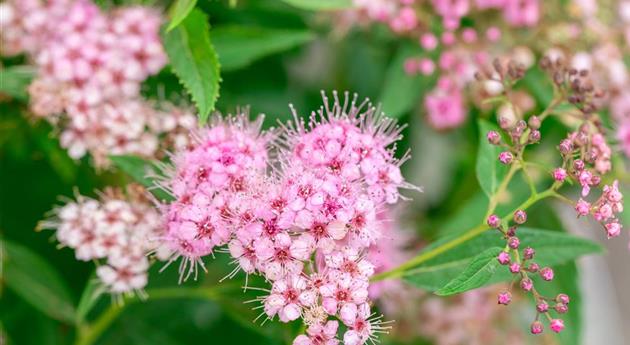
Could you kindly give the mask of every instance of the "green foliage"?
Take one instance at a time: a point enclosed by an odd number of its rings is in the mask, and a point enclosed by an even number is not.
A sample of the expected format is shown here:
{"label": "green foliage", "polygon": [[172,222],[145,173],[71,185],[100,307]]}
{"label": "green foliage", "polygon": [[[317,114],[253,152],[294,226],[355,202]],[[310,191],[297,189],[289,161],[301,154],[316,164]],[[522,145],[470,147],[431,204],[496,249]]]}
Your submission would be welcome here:
{"label": "green foliage", "polygon": [[[409,269],[404,276],[405,280],[415,286],[432,291],[436,291],[446,286],[460,275],[473,275],[471,260],[478,255],[492,248],[505,246],[505,241],[496,231],[490,230],[469,240],[416,267]],[[535,261],[545,266],[551,266],[568,262],[583,255],[602,252],[602,247],[592,241],[560,232],[528,228],[519,228],[518,233],[522,247],[530,246],[536,249]],[[486,285],[500,281],[509,280],[512,276],[500,270],[481,285]],[[437,241],[426,247],[423,252],[428,251],[460,235],[456,234]],[[474,267],[479,267],[479,270],[489,269],[478,262]]]}
{"label": "green foliage", "polygon": [[75,311],[69,290],[57,271],[44,259],[24,246],[4,240],[0,244],[2,263],[4,270],[4,280],[9,288],[35,308],[52,318],[71,324],[75,323]]}
{"label": "green foliage", "polygon": [[187,17],[176,27],[171,31],[163,34],[163,42],[173,70],[192,98],[199,112],[199,118],[202,123],[206,122],[210,113],[214,109],[216,101],[219,95],[220,67],[217,55],[210,39],[209,25],[207,16],[199,10],[193,9]]}
{"label": "green foliage", "polygon": [[172,200],[172,197],[165,191],[157,187],[155,180],[156,177],[160,176],[160,171],[155,162],[152,162],[136,156],[128,155],[120,155],[118,156],[111,156],[109,157],[113,164],[128,175],[133,178],[133,180],[146,187],[160,200]]}
{"label": "green foliage", "polygon": [[27,88],[35,74],[35,68],[31,66],[11,66],[11,67],[0,69],[0,92],[22,101],[26,101],[28,99]]}
{"label": "green foliage", "polygon": [[229,71],[246,67],[254,61],[263,57],[296,47],[312,40],[315,36],[307,30],[285,30],[257,27],[238,26],[232,25],[228,26],[216,27],[212,32],[212,40],[218,54],[222,69],[225,71]]}
{"label": "green foliage", "polygon": [[171,19],[166,31],[169,32],[179,25],[190,13],[194,8],[198,0],[176,0],[170,7],[169,15]]}
{"label": "green foliage", "polygon": [[486,138],[487,131],[493,130],[498,131],[498,127],[488,121],[483,119],[478,119],[479,137],[479,145],[477,157],[476,170],[477,177],[480,187],[488,197],[491,197],[497,190],[501,182],[507,173],[508,169],[506,165],[502,164],[498,159],[498,155],[502,151],[500,147],[489,143]]}
{"label": "green foliage", "polygon": [[435,292],[437,295],[446,296],[460,293],[483,286],[494,274],[498,266],[497,255],[503,250],[498,247],[492,247],[479,254],[472,259],[468,265],[459,275]]}
{"label": "green foliage", "polygon": [[85,322],[87,317],[90,312],[94,307],[101,296],[103,296],[105,292],[104,288],[101,283],[98,279],[95,274],[92,274],[86,285],[80,298],[76,313],[76,318],[78,323]]}
{"label": "green foliage", "polygon": [[318,11],[319,10],[336,10],[348,8],[352,7],[352,0],[281,0],[290,5],[301,9]]}

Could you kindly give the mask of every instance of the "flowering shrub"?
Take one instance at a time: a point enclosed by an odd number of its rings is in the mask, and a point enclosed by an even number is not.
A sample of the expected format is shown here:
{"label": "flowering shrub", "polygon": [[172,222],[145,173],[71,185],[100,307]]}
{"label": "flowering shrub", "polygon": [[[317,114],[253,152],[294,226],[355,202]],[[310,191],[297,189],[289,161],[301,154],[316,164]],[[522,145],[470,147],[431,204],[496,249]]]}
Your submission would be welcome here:
{"label": "flowering shrub", "polygon": [[[583,302],[582,289],[590,299],[614,294],[624,283],[603,284],[601,276],[582,285],[580,257],[609,250],[611,256],[629,255],[614,249],[619,237],[625,237],[624,193],[628,179],[625,160],[630,153],[628,70],[630,2],[507,0],[350,0],[206,3],[185,0],[141,5],[130,1],[96,2],[89,0],[10,0],[0,4],[0,108],[8,114],[0,122],[3,169],[2,218],[2,281],[8,288],[6,330],[0,331],[0,343],[43,343],[42,339],[75,344],[197,341],[211,335],[218,343],[320,345],[401,344],[581,344],[584,327],[622,340],[624,335],[609,322],[582,324],[584,314],[621,318],[613,308],[592,311],[604,301]],[[35,225],[63,250],[52,252],[45,235],[12,230]],[[615,271],[617,259],[600,271]]]}

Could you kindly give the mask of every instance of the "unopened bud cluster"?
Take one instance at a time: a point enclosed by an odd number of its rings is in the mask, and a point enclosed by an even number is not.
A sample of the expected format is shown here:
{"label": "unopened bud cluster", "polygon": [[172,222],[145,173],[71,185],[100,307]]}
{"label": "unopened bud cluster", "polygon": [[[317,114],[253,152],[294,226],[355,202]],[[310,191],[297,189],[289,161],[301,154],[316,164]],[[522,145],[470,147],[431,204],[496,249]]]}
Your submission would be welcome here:
{"label": "unopened bud cluster", "polygon": [[[544,327],[542,323],[539,319],[541,315],[545,315],[549,322],[549,328],[556,333],[560,332],[564,327],[563,319],[557,318],[552,318],[550,314],[550,303],[557,314],[563,314],[568,311],[569,297],[564,294],[558,294],[555,299],[548,298],[541,295],[536,289],[533,281],[530,275],[539,275],[543,281],[552,281],[554,278],[554,272],[552,268],[548,267],[542,267],[537,263],[533,261],[535,254],[535,249],[530,247],[522,247],[521,241],[517,235],[517,226],[512,226],[507,229],[503,226],[500,218],[496,215],[490,215],[487,220],[487,224],[491,227],[499,230],[506,241],[506,248],[498,254],[497,259],[500,265],[506,266],[509,271],[519,280],[519,286],[521,290],[534,296],[536,303],[536,317],[530,328],[531,334],[538,334],[543,332]],[[497,298],[498,304],[505,305],[510,304],[512,300],[511,285],[509,289],[499,293]],[[523,210],[518,210],[513,213],[512,222],[518,225],[524,224],[527,219],[527,213]]]}

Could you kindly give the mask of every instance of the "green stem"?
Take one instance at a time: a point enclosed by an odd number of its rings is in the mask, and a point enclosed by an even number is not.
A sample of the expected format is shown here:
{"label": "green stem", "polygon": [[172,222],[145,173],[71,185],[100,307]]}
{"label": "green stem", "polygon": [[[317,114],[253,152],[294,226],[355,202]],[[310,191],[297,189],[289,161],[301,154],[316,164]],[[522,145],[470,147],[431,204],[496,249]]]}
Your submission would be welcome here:
{"label": "green stem", "polygon": [[[408,269],[415,267],[467,241],[480,235],[491,228],[487,225],[483,223],[469,230],[462,235],[432,249],[422,253],[406,262],[388,271],[374,275],[370,280],[374,282],[389,279],[402,277]],[[537,202],[548,197],[559,195],[554,191],[557,187],[555,183],[548,189],[540,193],[534,193],[524,202],[513,210],[506,214],[503,218],[510,217],[517,209],[525,210]]]}
{"label": "green stem", "polygon": [[[141,300],[135,296],[131,297],[126,297],[123,304],[117,304],[113,303],[92,323],[88,325],[83,325],[79,328],[78,336],[74,345],[90,345],[95,343],[100,337],[104,331],[108,329],[113,322],[128,305],[135,303]],[[159,299],[170,299],[183,298],[202,299],[216,301],[218,296],[218,288],[195,288],[172,287],[168,288],[158,288],[146,291],[152,300]],[[227,286],[221,286],[224,290]]]}
{"label": "green stem", "polygon": [[509,184],[511,180],[520,167],[519,164],[511,164],[510,169],[502,181],[497,190],[492,196],[489,201],[489,205],[484,220],[495,211],[499,201],[499,198],[503,195]]}

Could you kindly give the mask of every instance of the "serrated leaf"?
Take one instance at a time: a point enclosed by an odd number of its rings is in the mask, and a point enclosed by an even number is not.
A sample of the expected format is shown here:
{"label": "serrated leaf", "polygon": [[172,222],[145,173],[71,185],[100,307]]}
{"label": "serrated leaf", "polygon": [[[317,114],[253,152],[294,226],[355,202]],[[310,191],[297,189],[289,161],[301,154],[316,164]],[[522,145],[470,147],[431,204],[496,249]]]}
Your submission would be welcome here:
{"label": "serrated leaf", "polygon": [[498,127],[488,121],[480,118],[478,122],[479,134],[479,145],[476,166],[476,175],[481,188],[488,197],[491,197],[497,190],[501,182],[507,173],[508,168],[498,160],[498,156],[501,151],[500,147],[489,143],[486,138],[487,132],[493,130],[498,132]]}
{"label": "serrated leaf", "polygon": [[282,0],[286,3],[290,5],[301,9],[318,11],[325,10],[338,10],[352,8],[353,6],[352,0]]}
{"label": "serrated leaf", "polygon": [[0,92],[19,100],[24,101],[28,99],[27,87],[35,76],[36,70],[33,66],[11,66],[11,67],[0,69]]}
{"label": "serrated leaf", "polygon": [[460,293],[483,286],[494,274],[499,264],[497,260],[497,255],[503,250],[499,247],[492,247],[479,254],[472,259],[468,265],[460,274],[437,291],[435,293],[441,296],[446,296]]}
{"label": "serrated leaf", "polygon": [[171,6],[169,13],[171,20],[166,30],[168,32],[169,32],[179,25],[190,13],[195,6],[198,0],[176,0]]}
{"label": "serrated leaf", "polygon": [[157,187],[155,181],[155,176],[159,176],[159,170],[156,165],[156,163],[144,159],[140,157],[129,155],[121,155],[117,156],[111,156],[109,157],[113,164],[122,171],[124,172],[137,182],[146,187],[160,200],[172,200],[172,196],[165,191]]}
{"label": "serrated leaf", "polygon": [[228,71],[245,67],[260,58],[299,46],[314,39],[314,35],[308,31],[304,30],[286,30],[256,27],[230,25],[230,26],[217,27],[212,30],[212,41],[218,54],[222,69]]}
{"label": "serrated leaf", "polygon": [[[431,291],[435,291],[443,287],[462,272],[475,256],[489,248],[505,246],[505,240],[495,231],[489,230],[444,252],[440,255],[406,271],[403,277],[411,284]],[[535,261],[544,266],[551,266],[568,262],[586,254],[599,253],[603,251],[600,245],[589,240],[571,235],[563,232],[526,228],[519,228],[517,234],[520,238],[522,247],[530,246],[536,250]],[[484,285],[510,279],[511,275],[505,270],[498,270]],[[461,235],[457,234],[443,238],[433,243],[420,253],[431,250]]]}
{"label": "serrated leaf", "polygon": [[52,318],[71,324],[75,322],[75,311],[69,290],[57,270],[37,254],[25,247],[2,239],[0,243],[1,258],[4,269],[4,281],[11,290],[35,308]]}
{"label": "serrated leaf", "polygon": [[219,95],[220,67],[216,52],[210,40],[209,24],[207,16],[201,10],[193,9],[185,19],[179,25],[169,32],[163,33],[163,40],[165,48],[170,60],[171,67],[192,98],[199,112],[199,118],[202,123],[206,122],[210,113],[214,109],[215,103]]}
{"label": "serrated leaf", "polygon": [[411,57],[418,57],[423,53],[416,43],[413,45],[405,45],[399,48],[388,68],[382,90],[379,99],[384,113],[391,117],[397,118],[410,111],[416,106],[425,93],[431,89],[435,83],[436,79],[435,75],[427,76],[410,76],[405,73],[404,66],[405,61]]}

